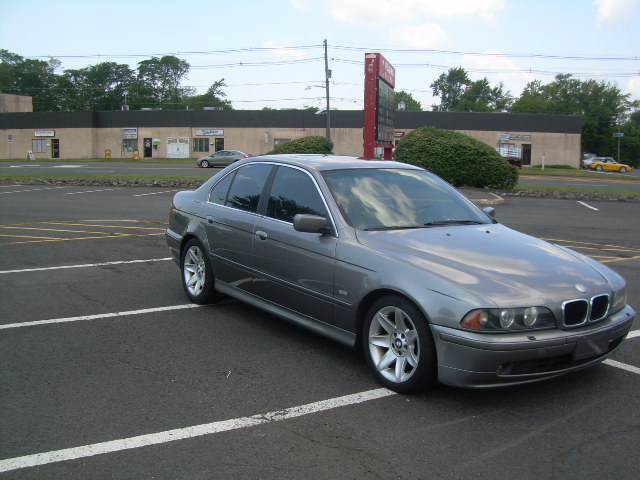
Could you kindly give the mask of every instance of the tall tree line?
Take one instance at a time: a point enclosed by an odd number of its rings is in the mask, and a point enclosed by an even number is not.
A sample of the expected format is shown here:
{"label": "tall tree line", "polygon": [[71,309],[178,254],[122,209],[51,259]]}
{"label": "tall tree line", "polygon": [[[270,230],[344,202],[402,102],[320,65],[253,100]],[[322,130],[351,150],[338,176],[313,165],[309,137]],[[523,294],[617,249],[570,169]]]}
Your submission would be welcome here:
{"label": "tall tree line", "polygon": [[[226,98],[224,78],[213,82],[204,94],[198,94],[194,89],[181,86],[191,67],[186,61],[171,55],[140,61],[135,71],[125,64],[105,62],[79,69],[68,69],[58,74],[61,64],[59,60],[53,58],[47,61],[27,59],[6,50],[0,50],[0,92],[31,96],[35,111],[100,111],[121,109],[124,104],[134,111],[144,108],[181,109],[202,109],[209,106],[232,110],[231,102]],[[538,80],[530,82],[516,99],[502,84],[492,85],[487,78],[472,80],[464,68],[455,67],[440,75],[430,86],[433,94],[440,102],[431,106],[433,111],[490,112],[572,115],[583,117],[582,150],[604,156],[617,156],[618,139],[612,135],[619,132],[624,134],[621,143],[621,161],[638,166],[640,162],[640,102],[633,101],[614,84],[602,81],[578,79],[569,74],[558,74],[552,82],[545,84]],[[405,110],[422,110],[421,104],[405,91],[398,91],[395,100],[403,102]]]}
{"label": "tall tree line", "polygon": [[214,82],[205,94],[197,95],[194,89],[181,86],[191,66],[185,61],[171,55],[140,61],[136,70],[131,69],[128,65],[111,62],[105,62],[79,69],[68,69],[59,74],[55,73],[61,64],[56,58],[47,61],[27,59],[6,50],[0,50],[0,92],[31,96],[33,100],[34,111],[93,111],[120,110],[124,105],[133,110],[145,108],[180,109],[202,109],[206,107],[217,107],[231,110],[231,102],[225,98],[224,79]]}

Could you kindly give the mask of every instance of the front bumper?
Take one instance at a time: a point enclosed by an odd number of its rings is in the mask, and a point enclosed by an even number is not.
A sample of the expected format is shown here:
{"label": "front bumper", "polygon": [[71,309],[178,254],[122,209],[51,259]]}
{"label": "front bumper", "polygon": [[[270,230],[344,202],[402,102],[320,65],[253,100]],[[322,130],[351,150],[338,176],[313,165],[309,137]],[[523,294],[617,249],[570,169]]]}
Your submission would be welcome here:
{"label": "front bumper", "polygon": [[636,313],[629,305],[597,324],[571,330],[555,330],[502,334],[478,333],[431,325],[438,356],[438,375],[441,383],[461,387],[489,387],[513,385],[538,381],[571,372],[597,364],[615,351],[631,328]]}

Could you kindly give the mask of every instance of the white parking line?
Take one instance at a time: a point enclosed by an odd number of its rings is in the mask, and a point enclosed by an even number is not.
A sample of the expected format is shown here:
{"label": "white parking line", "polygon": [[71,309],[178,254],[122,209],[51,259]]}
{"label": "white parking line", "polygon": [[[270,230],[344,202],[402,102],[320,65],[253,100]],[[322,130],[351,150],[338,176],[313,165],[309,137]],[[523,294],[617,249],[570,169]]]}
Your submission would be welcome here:
{"label": "white parking line", "polygon": [[64,194],[66,195],[74,195],[79,194],[94,193],[107,191],[120,190],[120,188],[112,188],[110,189],[101,189],[88,191],[74,192],[68,192]]}
{"label": "white parking line", "polygon": [[133,195],[135,197],[149,196],[163,194],[167,193],[171,193],[179,191],[180,190],[168,190],[170,191],[165,191],[149,193]]}
{"label": "white parking line", "polygon": [[591,206],[586,203],[581,201],[578,201],[576,202],[586,207],[587,208],[591,209],[595,211],[599,211],[599,209],[595,207]]}
{"label": "white parking line", "polygon": [[26,269],[21,269],[0,271],[0,274],[15,273],[20,273],[42,271],[64,269],[82,268],[104,266],[127,264],[146,263],[173,260],[170,256],[165,258],[147,259],[141,260],[121,261],[105,262],[90,264],[84,264],[49,267],[45,267]]}
{"label": "white parking line", "polygon": [[636,367],[613,360],[609,359],[607,359],[602,362],[605,364],[631,372],[635,374],[639,374],[640,376],[640,368]]}
{"label": "white parking line", "polygon": [[82,458],[182,440],[207,435],[211,435],[228,431],[276,422],[378,399],[394,395],[396,393],[384,388],[367,391],[280,410],[256,415],[192,426],[155,433],[76,447],[0,460],[0,472],[4,472]]}
{"label": "white parking line", "polygon": [[66,188],[64,187],[49,187],[45,188],[29,188],[25,190],[21,190],[7,191],[0,192],[0,194],[5,194],[22,193],[27,192],[38,191],[55,189]]}
{"label": "white parking line", "polygon": [[83,321],[96,320],[110,318],[161,312],[176,310],[195,308],[200,307],[204,305],[192,304],[187,304],[136,310],[81,316],[42,320],[26,322],[14,323],[0,325],[0,330],[27,327],[43,325],[65,323]]}

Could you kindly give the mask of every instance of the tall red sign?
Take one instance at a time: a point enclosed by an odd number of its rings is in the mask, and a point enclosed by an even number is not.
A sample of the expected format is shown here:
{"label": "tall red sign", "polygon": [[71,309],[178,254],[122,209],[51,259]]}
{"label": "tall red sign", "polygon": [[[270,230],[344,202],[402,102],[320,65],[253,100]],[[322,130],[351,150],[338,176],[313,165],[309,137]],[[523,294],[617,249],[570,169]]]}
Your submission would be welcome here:
{"label": "tall red sign", "polygon": [[392,160],[392,153],[394,126],[395,98],[395,69],[380,53],[365,53],[365,95],[363,136],[364,140],[364,149],[363,158],[376,158],[376,148],[383,150],[383,159]]}

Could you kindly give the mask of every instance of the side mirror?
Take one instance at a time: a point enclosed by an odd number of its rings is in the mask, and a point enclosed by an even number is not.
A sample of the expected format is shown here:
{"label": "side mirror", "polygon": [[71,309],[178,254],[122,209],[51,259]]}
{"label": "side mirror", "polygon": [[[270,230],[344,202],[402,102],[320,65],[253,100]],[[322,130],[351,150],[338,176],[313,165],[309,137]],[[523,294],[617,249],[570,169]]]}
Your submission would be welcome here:
{"label": "side mirror", "polygon": [[296,214],[293,219],[294,230],[307,233],[325,233],[327,226],[327,222],[325,217],[315,215],[305,214]]}
{"label": "side mirror", "polygon": [[488,215],[490,218],[495,220],[495,208],[491,207],[486,207],[482,209],[484,213]]}

